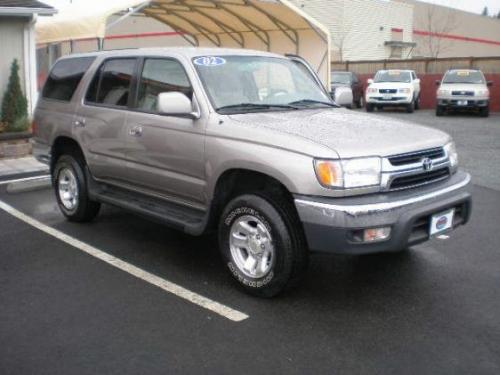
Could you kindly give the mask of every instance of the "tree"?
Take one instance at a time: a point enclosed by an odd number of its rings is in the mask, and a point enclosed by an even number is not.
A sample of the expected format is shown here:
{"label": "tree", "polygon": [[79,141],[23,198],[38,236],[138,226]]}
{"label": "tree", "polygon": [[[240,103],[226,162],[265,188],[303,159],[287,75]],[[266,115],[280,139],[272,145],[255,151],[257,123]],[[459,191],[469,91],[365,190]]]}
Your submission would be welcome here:
{"label": "tree", "polygon": [[489,16],[489,11],[487,6],[485,6],[482,12],[482,16]]}
{"label": "tree", "polygon": [[28,121],[27,104],[27,100],[21,88],[19,73],[19,66],[16,58],[11,65],[10,76],[6,92],[3,98],[1,121],[5,124],[7,131],[19,131],[26,130]]}
{"label": "tree", "polygon": [[453,42],[444,37],[448,34],[452,32],[457,28],[458,24],[455,11],[452,9],[443,8],[432,5],[426,5],[426,9],[423,13],[423,18],[420,22],[423,26],[425,34],[420,47],[420,53],[436,59],[451,47]]}

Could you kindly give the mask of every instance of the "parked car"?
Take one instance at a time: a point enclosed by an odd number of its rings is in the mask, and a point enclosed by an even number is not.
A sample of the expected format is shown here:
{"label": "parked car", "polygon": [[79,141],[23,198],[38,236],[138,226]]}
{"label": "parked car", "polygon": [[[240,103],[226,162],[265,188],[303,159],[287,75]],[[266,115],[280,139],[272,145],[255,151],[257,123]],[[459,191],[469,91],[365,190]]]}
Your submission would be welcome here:
{"label": "parked car", "polygon": [[369,79],[368,82],[369,85],[366,91],[366,110],[371,113],[375,108],[382,109],[385,107],[404,107],[408,113],[412,113],[415,109],[419,109],[420,103],[420,81],[414,71],[410,70],[379,70],[376,74],[374,79]]}
{"label": "parked car", "polygon": [[436,116],[442,116],[449,110],[464,110],[477,112],[484,117],[488,117],[489,113],[490,93],[488,87],[492,86],[492,82],[487,82],[483,74],[480,70],[464,69],[453,69],[446,72],[442,80],[435,83],[439,86],[437,93]]}
{"label": "parked car", "polygon": [[[335,93],[338,88],[343,87],[349,87],[352,91],[352,101],[345,106],[351,109],[353,105],[358,108],[362,108],[364,104],[364,93],[362,84],[355,73],[342,71],[333,71],[331,74],[331,89],[332,97],[335,98]],[[337,103],[343,106],[343,104]]]}
{"label": "parked car", "polygon": [[192,235],[217,232],[220,250],[225,266],[236,282],[249,293],[268,298],[296,285],[305,272],[310,252],[357,254],[400,251],[464,224],[469,220],[471,199],[469,174],[459,170],[457,154],[451,136],[438,130],[387,118],[383,119],[337,107],[315,74],[299,60],[265,52],[232,49],[161,48],[99,52],[62,57],[53,67],[39,99],[35,113],[33,147],[36,158],[49,164],[56,198],[61,212],[72,222],[86,222],[95,218],[102,203],[112,204],[151,218]]}

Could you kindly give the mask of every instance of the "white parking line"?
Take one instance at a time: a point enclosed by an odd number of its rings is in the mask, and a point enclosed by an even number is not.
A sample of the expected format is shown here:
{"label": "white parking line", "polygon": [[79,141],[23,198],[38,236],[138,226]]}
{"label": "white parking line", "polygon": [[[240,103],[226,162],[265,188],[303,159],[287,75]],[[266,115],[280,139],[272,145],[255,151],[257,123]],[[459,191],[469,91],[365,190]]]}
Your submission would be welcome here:
{"label": "white parking line", "polygon": [[0,208],[20,220],[38,229],[43,232],[60,240],[86,253],[134,276],[165,291],[173,294],[192,303],[204,308],[232,321],[239,322],[250,317],[246,314],[200,295],[176,284],[152,274],[83,242],[68,235],[58,230],[46,225],[5,203],[0,200]]}
{"label": "white parking line", "polygon": [[0,185],[10,184],[13,183],[29,181],[38,180],[50,180],[50,175],[39,175],[41,176],[25,177],[27,178],[14,179],[10,180],[0,181]]}

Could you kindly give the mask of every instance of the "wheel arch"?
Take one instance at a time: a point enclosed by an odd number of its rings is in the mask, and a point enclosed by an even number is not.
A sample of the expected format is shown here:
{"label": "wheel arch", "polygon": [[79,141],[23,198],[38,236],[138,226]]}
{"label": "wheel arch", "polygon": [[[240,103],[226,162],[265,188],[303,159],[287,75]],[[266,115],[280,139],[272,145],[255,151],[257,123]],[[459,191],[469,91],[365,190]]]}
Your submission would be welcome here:
{"label": "wheel arch", "polygon": [[62,135],[55,138],[51,148],[51,153],[50,172],[52,173],[59,157],[64,154],[70,154],[76,157],[85,162],[85,156],[83,151],[81,147],[78,142],[74,139],[64,135]]}

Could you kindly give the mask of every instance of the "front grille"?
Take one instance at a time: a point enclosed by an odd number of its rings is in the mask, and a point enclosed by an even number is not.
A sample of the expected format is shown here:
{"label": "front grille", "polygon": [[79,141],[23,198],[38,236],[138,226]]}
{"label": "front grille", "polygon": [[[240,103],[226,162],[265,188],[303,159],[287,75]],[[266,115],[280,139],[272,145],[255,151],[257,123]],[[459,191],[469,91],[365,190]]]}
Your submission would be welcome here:
{"label": "front grille", "polygon": [[474,96],[474,91],[452,91],[452,95],[455,96]]}
{"label": "front grille", "polygon": [[390,190],[399,190],[411,188],[420,186],[444,180],[450,176],[449,168],[442,168],[435,170],[431,171],[417,174],[399,177],[394,178],[390,185]]}
{"label": "front grille", "polygon": [[399,166],[407,164],[412,164],[420,162],[425,158],[429,158],[433,160],[443,158],[445,155],[443,148],[434,148],[432,149],[425,150],[404,154],[396,155],[389,157],[390,163],[394,166]]}
{"label": "front grille", "polygon": [[379,89],[379,93],[388,94],[392,94],[397,93],[397,89]]}

